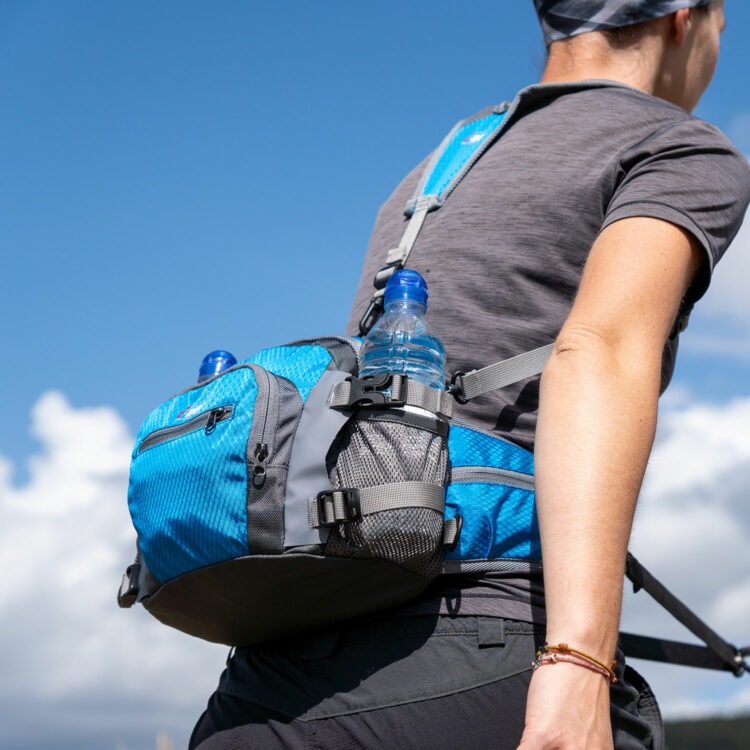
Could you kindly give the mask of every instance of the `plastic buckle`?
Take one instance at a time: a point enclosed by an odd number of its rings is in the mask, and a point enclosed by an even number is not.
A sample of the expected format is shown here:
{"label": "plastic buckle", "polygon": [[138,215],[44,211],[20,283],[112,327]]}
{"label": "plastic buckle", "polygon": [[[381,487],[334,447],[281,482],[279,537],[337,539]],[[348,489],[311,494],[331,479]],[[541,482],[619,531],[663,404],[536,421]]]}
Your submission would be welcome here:
{"label": "plastic buckle", "polygon": [[451,519],[455,521],[455,533],[453,536],[452,540],[444,545],[446,550],[450,552],[454,551],[458,546],[460,540],[460,536],[463,528],[463,515],[458,514]]}
{"label": "plastic buckle", "polygon": [[347,379],[351,385],[347,407],[351,408],[359,406],[405,406],[405,401],[382,392],[382,391],[392,387],[394,375],[389,373],[383,373],[378,375],[359,378],[351,376]]}
{"label": "plastic buckle", "polygon": [[135,604],[139,590],[138,579],[139,579],[140,565],[136,563],[129,565],[124,574],[117,598],[118,604],[121,608],[127,608],[131,607]]}
{"label": "plastic buckle", "polygon": [[387,283],[396,271],[403,269],[403,262],[399,259],[388,263],[377,271],[374,277],[373,285],[376,290],[384,289]]}
{"label": "plastic buckle", "polygon": [[[354,488],[342,488],[340,489],[323,491],[318,494],[316,499],[318,514],[318,525],[321,527],[331,527],[336,525],[337,523],[355,521],[362,517],[361,506],[358,489]],[[335,507],[335,495],[340,495],[345,511],[345,518],[340,518],[336,516]],[[325,512],[333,506],[333,514]],[[333,516],[332,520],[327,520],[329,516]]]}

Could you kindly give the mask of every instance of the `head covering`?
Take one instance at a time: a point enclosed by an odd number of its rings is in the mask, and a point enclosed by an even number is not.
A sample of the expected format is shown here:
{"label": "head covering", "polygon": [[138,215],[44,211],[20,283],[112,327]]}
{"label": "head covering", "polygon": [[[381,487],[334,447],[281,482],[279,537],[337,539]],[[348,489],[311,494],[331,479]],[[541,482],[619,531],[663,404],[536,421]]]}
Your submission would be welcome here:
{"label": "head covering", "polygon": [[545,46],[552,42],[586,32],[618,28],[664,16],[684,8],[710,4],[714,0],[534,0],[537,13],[543,31]]}

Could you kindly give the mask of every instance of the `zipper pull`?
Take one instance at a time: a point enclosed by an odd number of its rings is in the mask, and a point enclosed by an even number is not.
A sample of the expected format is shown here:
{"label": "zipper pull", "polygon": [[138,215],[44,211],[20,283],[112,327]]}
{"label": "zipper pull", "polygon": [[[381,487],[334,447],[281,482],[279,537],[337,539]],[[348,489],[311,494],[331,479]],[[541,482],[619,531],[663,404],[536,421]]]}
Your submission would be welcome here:
{"label": "zipper pull", "polygon": [[255,447],[254,454],[256,462],[253,468],[253,486],[257,488],[264,484],[266,476],[266,465],[269,455],[267,443],[257,443]]}
{"label": "zipper pull", "polygon": [[226,407],[219,407],[210,412],[205,428],[205,432],[207,435],[212,433],[215,429],[218,422],[222,421],[227,411],[228,411]]}

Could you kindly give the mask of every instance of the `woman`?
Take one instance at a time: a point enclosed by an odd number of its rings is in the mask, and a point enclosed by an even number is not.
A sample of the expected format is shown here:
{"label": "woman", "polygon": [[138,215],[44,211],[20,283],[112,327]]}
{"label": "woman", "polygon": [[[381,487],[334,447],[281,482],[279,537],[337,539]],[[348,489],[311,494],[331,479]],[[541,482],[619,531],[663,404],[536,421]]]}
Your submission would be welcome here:
{"label": "woman", "polygon": [[[299,642],[237,651],[194,734],[191,747],[328,748],[459,748],[509,750],[661,748],[663,740],[658,710],[644,682],[623,664],[616,650],[625,554],[637,497],[654,434],[658,396],[671,375],[680,323],[708,286],[711,271],[737,232],[750,196],[748,163],[715,128],[689,115],[712,78],[724,23],[723,2],[699,0],[535,0],[550,54],[540,84],[521,91],[500,139],[484,153],[439,212],[428,217],[408,262],[430,285],[428,324],[445,345],[450,371],[467,370],[555,341],[554,351],[541,377],[477,399],[458,410],[460,416],[535,452],[537,503],[544,567],[543,582],[535,571],[440,577],[420,599],[365,622],[343,624]],[[366,257],[347,332],[354,334],[372,293],[372,278],[404,231],[403,209],[422,173],[423,164],[408,175],[381,209]],[[563,642],[585,656],[555,659]],[[531,668],[537,647],[551,646]],[[616,659],[613,684],[608,667]]]}

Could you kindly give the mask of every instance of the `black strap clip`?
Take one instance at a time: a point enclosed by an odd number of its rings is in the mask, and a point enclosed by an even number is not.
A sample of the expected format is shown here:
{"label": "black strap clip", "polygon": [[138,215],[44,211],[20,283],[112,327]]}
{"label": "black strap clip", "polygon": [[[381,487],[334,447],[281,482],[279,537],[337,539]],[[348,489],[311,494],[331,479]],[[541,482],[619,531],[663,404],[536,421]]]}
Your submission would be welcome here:
{"label": "black strap clip", "polygon": [[458,546],[463,525],[463,515],[458,514],[444,523],[444,536],[443,540],[444,546],[447,551],[454,551]]}
{"label": "black strap clip", "polygon": [[365,312],[359,322],[359,332],[361,336],[365,337],[372,327],[382,315],[384,308],[384,299],[382,295],[374,295],[371,299],[369,304]]}
{"label": "black strap clip", "polygon": [[378,270],[373,280],[373,285],[376,291],[372,297],[366,310],[359,322],[359,332],[361,336],[366,336],[367,334],[383,313],[384,309],[384,295],[383,291],[388,281],[395,272],[403,268],[403,263],[400,259],[390,263]]}
{"label": "black strap clip", "polygon": [[462,405],[467,404],[469,399],[464,396],[463,379],[466,373],[462,371],[456,371],[451,378],[447,389],[456,402]]}
{"label": "black strap clip", "polygon": [[[359,378],[351,376],[347,379],[351,386],[348,400],[347,409],[361,406],[402,406],[406,403],[400,396],[403,391],[404,376],[390,373],[383,373],[378,375]],[[388,389],[392,390],[390,394],[382,392]]]}

